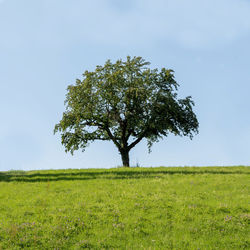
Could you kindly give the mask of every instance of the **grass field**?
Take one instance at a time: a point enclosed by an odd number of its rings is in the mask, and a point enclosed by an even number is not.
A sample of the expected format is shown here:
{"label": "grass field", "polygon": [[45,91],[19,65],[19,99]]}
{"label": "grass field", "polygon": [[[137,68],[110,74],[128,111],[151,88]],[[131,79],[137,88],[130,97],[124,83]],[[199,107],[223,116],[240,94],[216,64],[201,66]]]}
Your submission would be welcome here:
{"label": "grass field", "polygon": [[80,249],[84,248],[95,249],[250,249],[250,229],[249,225],[250,217],[249,198],[250,190],[250,167],[204,167],[168,168],[162,167],[160,168],[124,168],[105,170],[60,170],[23,172],[19,171],[0,172],[0,249],[18,249],[22,248],[41,249]]}

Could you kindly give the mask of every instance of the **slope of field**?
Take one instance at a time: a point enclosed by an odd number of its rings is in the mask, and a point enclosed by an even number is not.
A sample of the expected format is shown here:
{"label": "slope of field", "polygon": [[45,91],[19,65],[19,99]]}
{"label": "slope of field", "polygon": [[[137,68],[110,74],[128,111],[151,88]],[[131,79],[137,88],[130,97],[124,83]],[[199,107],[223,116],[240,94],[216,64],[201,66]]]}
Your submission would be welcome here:
{"label": "slope of field", "polygon": [[250,211],[249,207],[250,175],[250,167],[167,168],[162,167],[160,168],[125,168],[105,170],[59,170],[18,172],[14,171],[0,173],[0,249],[18,249],[22,248],[41,249],[80,249],[84,248],[97,249],[207,249],[250,249],[249,232]]}

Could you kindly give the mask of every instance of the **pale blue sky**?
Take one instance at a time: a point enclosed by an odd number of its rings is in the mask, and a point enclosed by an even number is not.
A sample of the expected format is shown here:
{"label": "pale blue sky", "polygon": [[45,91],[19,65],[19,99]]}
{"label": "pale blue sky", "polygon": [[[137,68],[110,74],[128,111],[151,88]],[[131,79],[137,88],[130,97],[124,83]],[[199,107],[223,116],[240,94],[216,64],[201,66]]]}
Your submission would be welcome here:
{"label": "pale blue sky", "polygon": [[59,135],[53,135],[54,125],[61,119],[62,113],[65,109],[64,102],[67,86],[79,78],[84,70],[93,70],[96,64],[102,64],[108,59],[115,60],[121,58],[125,59],[127,55],[134,56],[141,56],[152,63],[152,67],[164,67],[174,69],[176,78],[180,85],[180,97],[191,95],[196,104],[195,109],[200,125],[200,133],[191,141],[184,137],[169,136],[153,146],[151,155],[147,153],[146,141],[139,144],[131,153],[131,163],[143,166],[163,166],[250,165],[250,68],[250,0],[242,0],[114,0],[0,0],[0,114],[1,118],[0,129],[0,170],[19,169],[32,169],[114,167],[121,164],[120,155],[111,142],[100,142],[91,144],[84,153],[80,151],[73,156],[65,153]]}

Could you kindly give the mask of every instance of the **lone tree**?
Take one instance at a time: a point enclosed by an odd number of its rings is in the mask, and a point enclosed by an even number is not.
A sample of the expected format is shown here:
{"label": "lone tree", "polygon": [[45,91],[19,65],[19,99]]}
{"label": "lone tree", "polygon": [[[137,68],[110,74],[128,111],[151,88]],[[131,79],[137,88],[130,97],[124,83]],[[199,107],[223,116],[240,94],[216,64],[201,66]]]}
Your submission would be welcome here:
{"label": "lone tree", "polygon": [[80,148],[84,151],[90,142],[97,140],[110,141],[114,143],[121,155],[123,166],[129,167],[129,152],[134,147],[144,138],[148,141],[149,152],[152,144],[170,133],[182,136],[189,136],[191,140],[194,133],[198,133],[198,121],[192,109],[194,103],[189,96],[184,99],[177,99],[178,84],[174,78],[173,70],[163,68],[160,70],[148,68],[149,63],[140,57],[127,57],[127,61],[117,60],[114,64],[109,60],[102,66],[97,66],[94,72],[85,71],[82,80],[77,79],[75,85],[68,86],[65,104],[66,104],[66,110],[63,114],[62,120],[55,126],[54,132],[61,132],[61,141],[65,148],[72,153]]}

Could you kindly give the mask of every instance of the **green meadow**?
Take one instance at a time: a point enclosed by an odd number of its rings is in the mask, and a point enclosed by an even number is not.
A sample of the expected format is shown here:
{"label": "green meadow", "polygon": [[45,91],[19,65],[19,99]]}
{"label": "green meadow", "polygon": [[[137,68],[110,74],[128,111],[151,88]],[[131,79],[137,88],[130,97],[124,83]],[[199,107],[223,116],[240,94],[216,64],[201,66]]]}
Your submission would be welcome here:
{"label": "green meadow", "polygon": [[250,167],[161,167],[159,168],[131,168],[71,170],[18,171],[0,172],[0,249],[85,249],[228,249],[250,249],[250,209],[249,205],[250,197]]}

